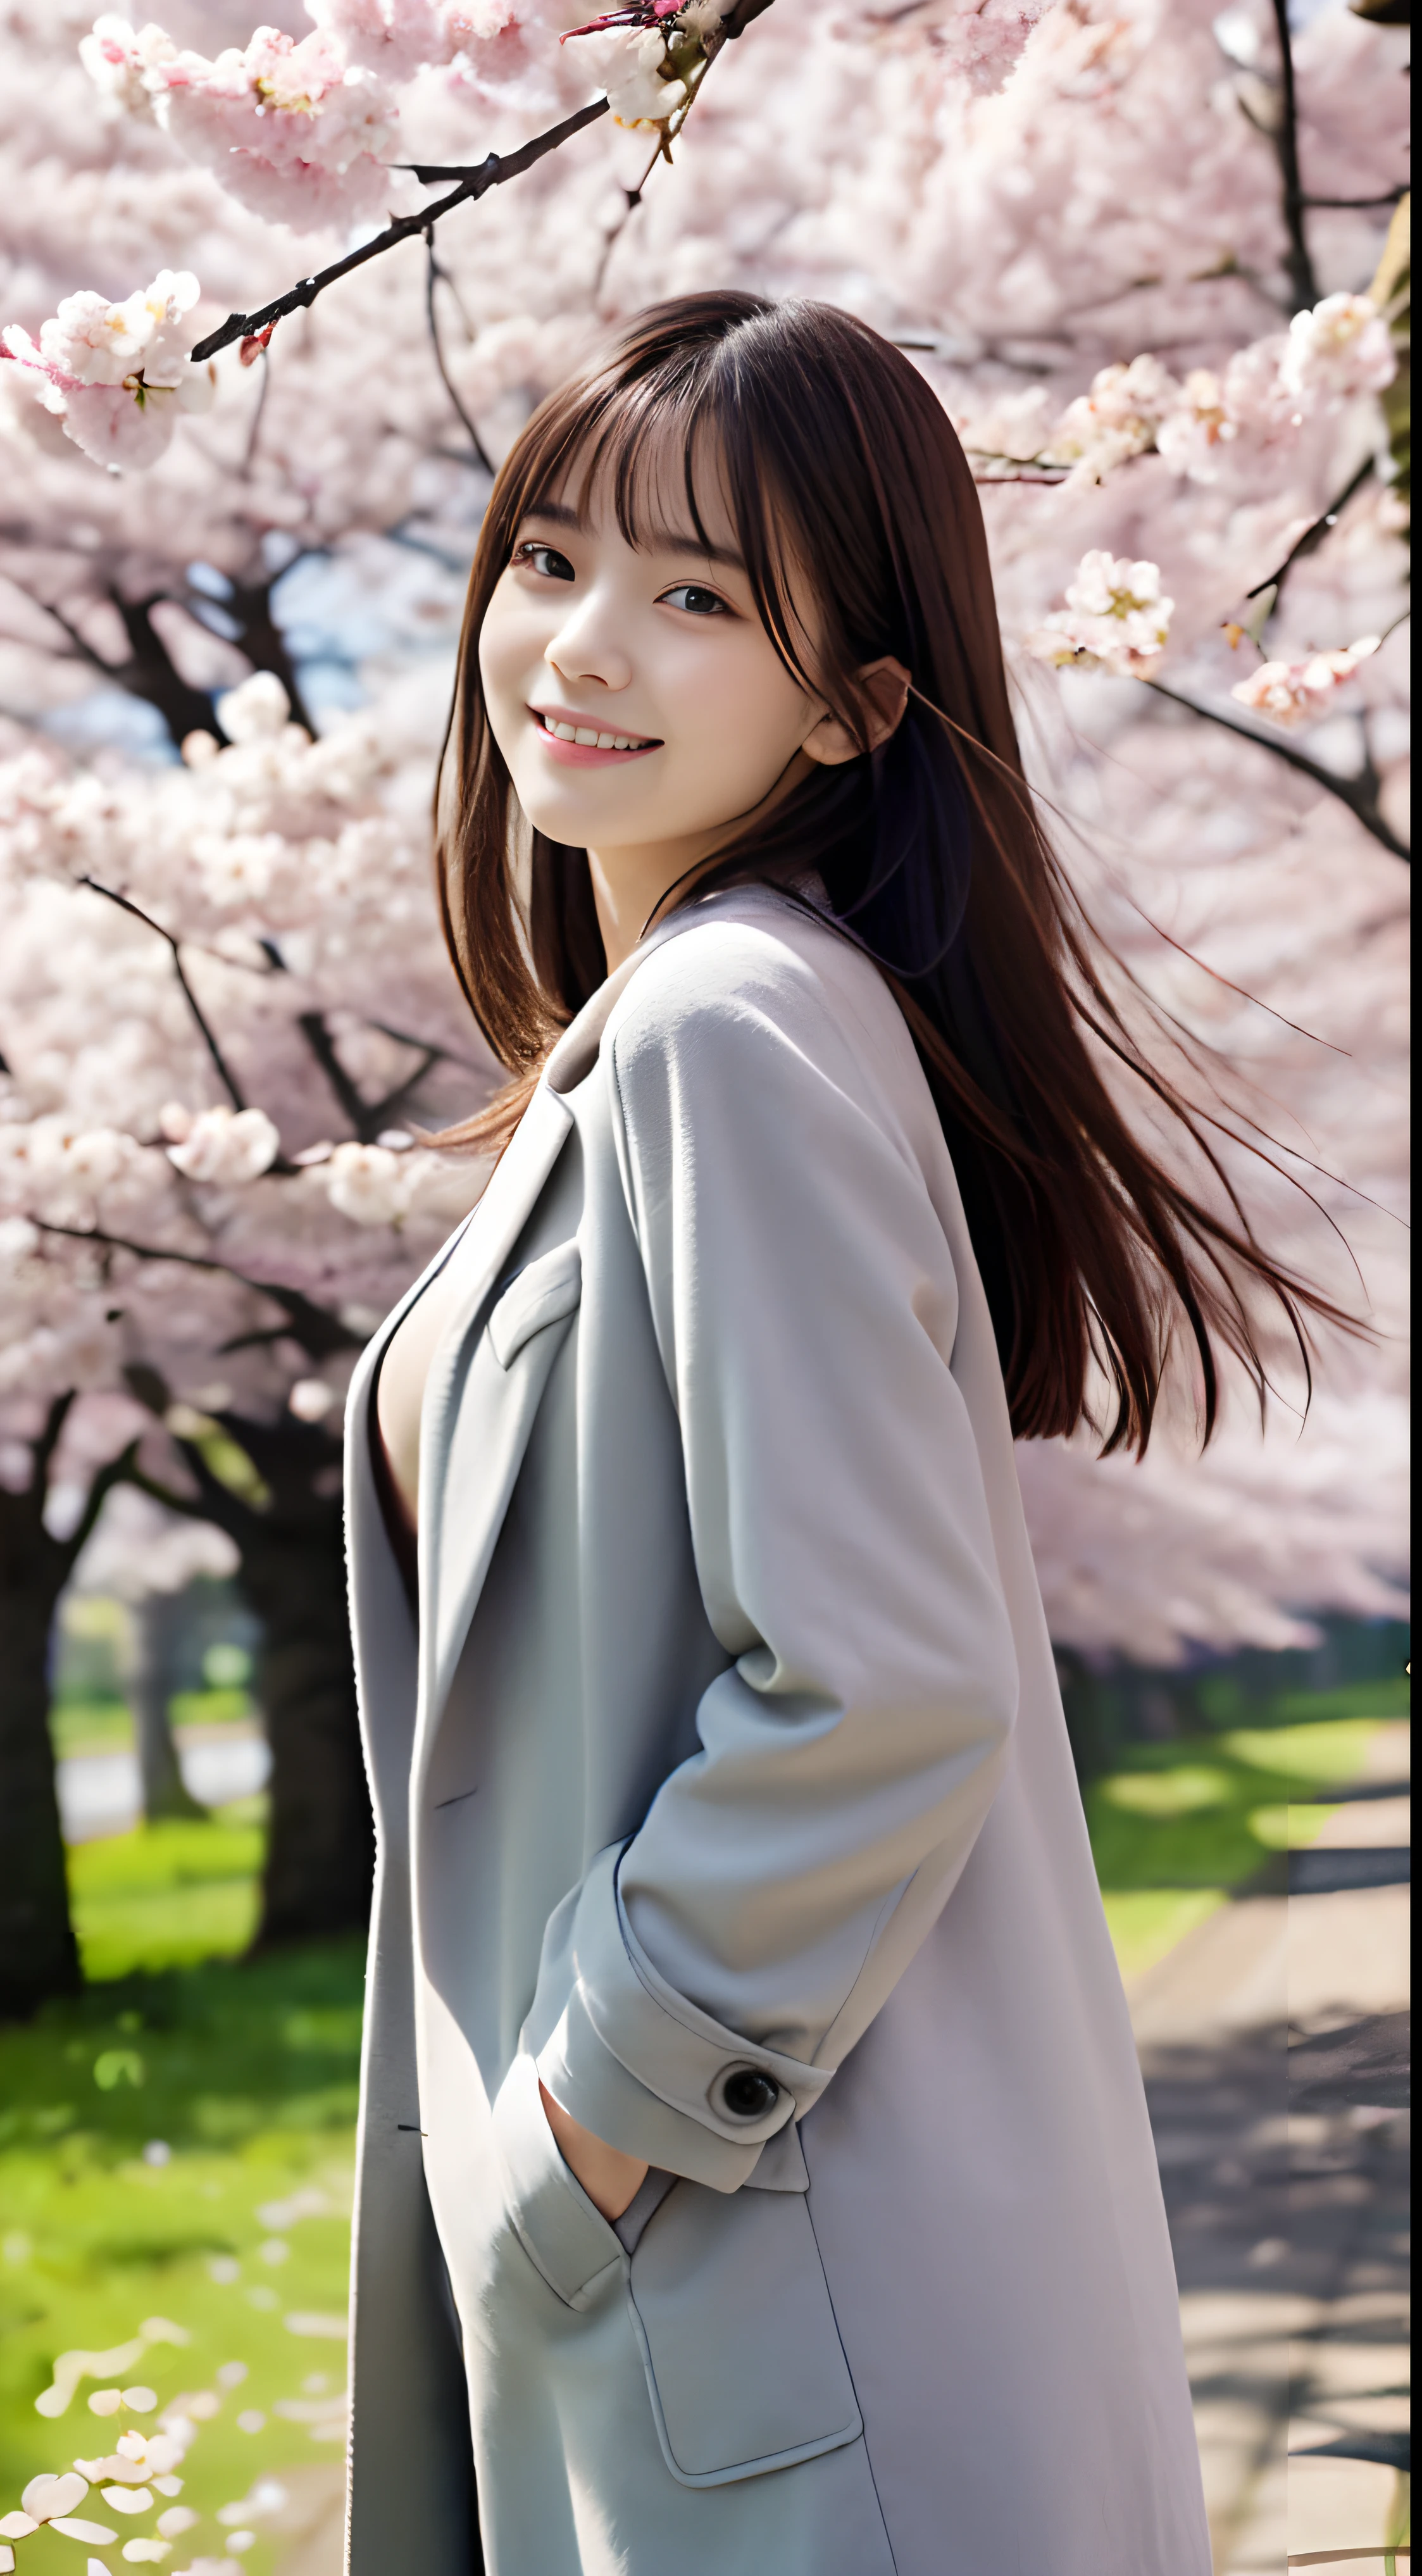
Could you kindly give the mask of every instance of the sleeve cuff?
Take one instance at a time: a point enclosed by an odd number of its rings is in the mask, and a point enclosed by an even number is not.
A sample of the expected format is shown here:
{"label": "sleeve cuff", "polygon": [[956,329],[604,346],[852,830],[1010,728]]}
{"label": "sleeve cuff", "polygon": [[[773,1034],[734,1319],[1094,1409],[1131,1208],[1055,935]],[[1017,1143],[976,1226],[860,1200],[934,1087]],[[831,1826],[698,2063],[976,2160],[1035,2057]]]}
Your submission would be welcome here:
{"label": "sleeve cuff", "polygon": [[829,2081],[829,2073],[750,2042],[707,2015],[665,1982],[635,1940],[621,1904],[616,1880],[623,1846],[613,1846],[595,1856],[571,1909],[555,1917],[523,2043],[536,2057],[539,2076],[566,2110],[610,2145],[717,2190],[732,2192],[748,2179],[767,2141],[809,2109]]}

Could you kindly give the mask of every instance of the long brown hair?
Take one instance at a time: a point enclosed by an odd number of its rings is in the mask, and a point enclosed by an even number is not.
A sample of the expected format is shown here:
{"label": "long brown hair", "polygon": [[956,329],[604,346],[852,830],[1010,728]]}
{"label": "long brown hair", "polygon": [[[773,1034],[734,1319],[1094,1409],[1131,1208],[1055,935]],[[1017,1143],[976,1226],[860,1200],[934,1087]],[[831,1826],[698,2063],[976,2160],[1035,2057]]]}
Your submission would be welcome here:
{"label": "long brown hair", "polygon": [[[1010,709],[982,513],[962,449],[938,401],[909,361],[868,327],[837,309],[721,291],[681,297],[642,314],[610,355],[549,396],[518,437],[497,478],[473,562],[437,807],[437,872],[446,939],[475,1018],[511,1083],[485,1113],[439,1141],[498,1145],[513,1131],[553,1041],[606,975],[586,853],[532,833],[530,890],[522,897],[512,782],[489,727],[477,665],[480,625],[528,511],[569,476],[607,475],[622,531],[635,545],[650,442],[672,439],[685,457],[686,506],[703,538],[695,461],[714,459],[760,616],[785,665],[866,747],[853,761],[817,772],[668,900],[750,879],[788,885],[815,869],[835,922],[882,971],[912,1034],[949,1144],[994,1322],[1015,1432],[1023,1437],[1069,1433],[1089,1412],[1093,1365],[1108,1390],[1103,1446],[1146,1446],[1174,1331],[1183,1320],[1197,1355],[1205,1438],[1219,1409],[1217,1344],[1237,1355],[1263,1400],[1267,1375],[1252,1299],[1263,1288],[1282,1310],[1307,1366],[1304,1308],[1340,1320],[1335,1309],[1263,1251],[1199,1117],[1152,1063],[1108,990],[1025,783]],[[1218,1209],[1190,1190],[1132,1133],[1094,1059],[1087,1032],[1183,1131],[1209,1174]],[[869,752],[857,672],[887,655],[911,672],[909,710],[887,745]],[[813,593],[818,642],[812,672],[792,602],[796,583]]]}

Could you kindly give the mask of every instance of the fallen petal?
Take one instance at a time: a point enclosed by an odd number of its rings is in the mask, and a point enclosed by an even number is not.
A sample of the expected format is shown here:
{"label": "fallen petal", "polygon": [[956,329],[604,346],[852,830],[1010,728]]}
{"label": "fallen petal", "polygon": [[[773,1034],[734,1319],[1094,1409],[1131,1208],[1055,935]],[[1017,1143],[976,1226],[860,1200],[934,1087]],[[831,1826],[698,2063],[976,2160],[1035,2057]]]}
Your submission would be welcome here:
{"label": "fallen petal", "polygon": [[22,2493],[21,2503],[24,2511],[40,2522],[54,2519],[81,2503],[88,2490],[88,2481],[75,2472],[60,2474],[42,2474],[30,2480]]}
{"label": "fallen petal", "polygon": [[148,2486],[128,2487],[113,2485],[102,2490],[103,2499],[113,2510],[132,2515],[146,2511],[153,2505],[154,2499]]}

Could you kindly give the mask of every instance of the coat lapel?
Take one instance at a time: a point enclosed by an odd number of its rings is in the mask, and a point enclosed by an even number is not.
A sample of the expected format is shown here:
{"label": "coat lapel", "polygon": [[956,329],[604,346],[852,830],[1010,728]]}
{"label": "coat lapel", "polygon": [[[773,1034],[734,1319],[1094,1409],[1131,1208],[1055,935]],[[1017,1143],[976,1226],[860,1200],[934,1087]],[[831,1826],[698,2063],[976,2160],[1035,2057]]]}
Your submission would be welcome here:
{"label": "coat lapel", "polygon": [[[347,1406],[346,1491],[358,1689],[382,1831],[403,1830],[405,1783],[418,1794],[433,1740],[563,1330],[539,1331],[504,1368],[479,1344],[494,1292],[573,1125],[566,1097],[592,1070],[612,1008],[649,951],[716,911],[757,913],[777,900],[758,889],[735,889],[673,914],[598,989],[552,1050],[540,1085],[477,1206],[381,1325],[356,1365]],[[461,1294],[430,1368],[422,1412],[418,1638],[383,1521],[369,1458],[370,1387],[385,1346],[407,1312],[472,1231]]]}
{"label": "coat lapel", "polygon": [[419,1513],[419,1673],[414,1768],[418,1784],[517,1475],[549,1369],[563,1337],[556,1329],[533,1336],[505,1371],[482,1337],[492,1296],[573,1126],[572,1112],[558,1094],[539,1086],[478,1210],[477,1246],[457,1306],[430,1366],[422,1413]]}
{"label": "coat lapel", "polygon": [[371,1388],[384,1349],[401,1320],[454,1253],[473,1219],[471,1213],[386,1317],[361,1354],[351,1380],[345,1416],[345,1517],[355,1675],[373,1799],[383,1842],[393,1833],[403,1838],[406,1787],[416,1699],[418,1652],[415,1622],[386,1528],[372,1468],[369,1427]]}

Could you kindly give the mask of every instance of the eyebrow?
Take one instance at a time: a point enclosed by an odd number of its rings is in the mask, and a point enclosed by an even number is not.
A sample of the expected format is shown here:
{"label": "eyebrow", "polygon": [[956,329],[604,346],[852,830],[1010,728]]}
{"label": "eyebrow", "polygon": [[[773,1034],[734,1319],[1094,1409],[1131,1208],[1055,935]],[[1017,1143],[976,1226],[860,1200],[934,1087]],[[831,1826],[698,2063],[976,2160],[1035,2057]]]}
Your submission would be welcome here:
{"label": "eyebrow", "polygon": [[[717,546],[675,531],[656,529],[648,532],[649,551],[689,558],[743,572],[745,568],[743,558],[735,549]],[[588,523],[585,517],[568,504],[546,500],[536,500],[529,505],[524,514],[525,519],[536,519],[581,532],[586,530]]]}

